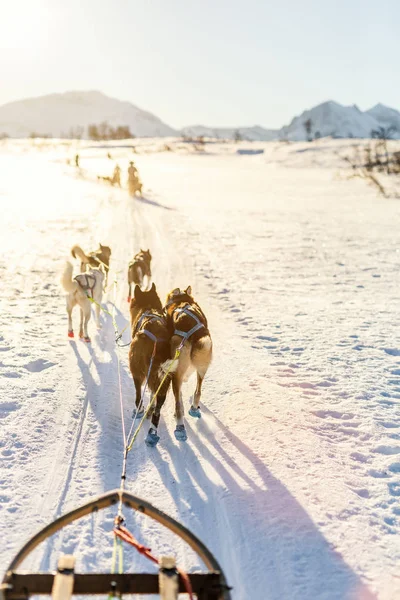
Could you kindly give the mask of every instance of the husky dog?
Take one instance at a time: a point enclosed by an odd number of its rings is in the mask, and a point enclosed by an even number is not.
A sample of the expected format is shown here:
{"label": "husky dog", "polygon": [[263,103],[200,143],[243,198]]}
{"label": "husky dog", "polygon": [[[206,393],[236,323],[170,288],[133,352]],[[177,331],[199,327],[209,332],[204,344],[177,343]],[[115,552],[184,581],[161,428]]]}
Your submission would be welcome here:
{"label": "husky dog", "polygon": [[100,309],[99,305],[102,299],[104,273],[97,269],[91,270],[87,273],[79,275],[72,280],[73,267],[71,263],[67,262],[61,278],[61,285],[67,293],[66,302],[67,300],[68,326],[68,336],[73,338],[74,336],[72,321],[72,311],[75,305],[79,305],[80,309],[80,322],[79,337],[86,342],[91,342],[90,338],[88,334],[87,327],[91,314],[91,304],[89,297],[93,298],[96,302],[95,308],[97,328],[100,328]]}
{"label": "husky dog", "polygon": [[147,277],[147,281],[146,285],[148,288],[151,280],[151,262],[152,258],[151,254],[149,250],[146,251],[141,249],[134,257],[133,260],[129,263],[128,270],[128,284],[129,288],[128,295],[128,302],[132,301],[131,300],[131,288],[132,284],[136,284],[142,287],[145,275]]}
{"label": "husky dog", "polygon": [[[130,307],[132,334],[132,340],[129,351],[129,364],[135,387],[136,395],[134,418],[142,418],[144,411],[141,402],[142,385],[148,377],[148,386],[152,395],[156,393],[164,376],[165,362],[170,360],[170,338],[165,317],[163,313],[161,301],[156,291],[154,282],[151,289],[145,292],[136,284]],[[159,439],[157,432],[161,409],[165,401],[170,383],[170,377],[167,377],[158,392],[154,411],[152,415],[150,428],[145,443],[150,446],[155,446]]]}
{"label": "husky dog", "polygon": [[105,286],[107,286],[108,280],[108,276],[111,252],[111,248],[103,245],[99,242],[99,248],[96,250],[86,255],[80,246],[76,245],[71,249],[72,258],[79,258],[81,261],[81,273],[85,273],[88,264],[90,268],[105,269]]}
{"label": "husky dog", "polygon": [[194,417],[201,418],[200,404],[202,383],[212,359],[212,342],[205,315],[192,296],[192,290],[190,286],[182,292],[178,287],[168,294],[165,309],[171,337],[171,356],[174,357],[177,349],[181,347],[178,363],[172,378],[172,385],[175,398],[177,426],[175,432],[175,436],[178,440],[185,441],[187,437],[183,420],[184,413],[181,388],[183,382],[195,370],[197,374],[197,384],[189,414]]}

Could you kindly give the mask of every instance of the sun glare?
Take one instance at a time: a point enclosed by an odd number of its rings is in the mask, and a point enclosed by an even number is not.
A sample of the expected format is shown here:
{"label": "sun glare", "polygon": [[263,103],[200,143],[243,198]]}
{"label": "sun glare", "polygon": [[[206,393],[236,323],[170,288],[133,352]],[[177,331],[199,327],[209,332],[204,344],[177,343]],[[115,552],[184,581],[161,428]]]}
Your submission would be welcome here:
{"label": "sun glare", "polygon": [[48,29],[50,17],[50,11],[45,9],[46,2],[41,1],[37,2],[31,2],[27,0],[4,3],[0,22],[0,47],[4,50],[11,50],[22,53],[27,51],[34,52],[42,46],[46,40],[46,33]]}

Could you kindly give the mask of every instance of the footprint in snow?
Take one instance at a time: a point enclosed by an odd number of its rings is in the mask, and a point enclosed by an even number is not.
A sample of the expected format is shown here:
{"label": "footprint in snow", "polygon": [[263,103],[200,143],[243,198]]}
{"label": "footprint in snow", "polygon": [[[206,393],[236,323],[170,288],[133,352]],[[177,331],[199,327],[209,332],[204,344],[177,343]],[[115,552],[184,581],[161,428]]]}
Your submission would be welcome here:
{"label": "footprint in snow", "polygon": [[388,354],[392,356],[400,356],[400,349],[394,348],[383,348],[383,351]]}
{"label": "footprint in snow", "polygon": [[15,402],[4,402],[0,403],[0,419],[6,417],[11,413],[19,409],[19,405]]}
{"label": "footprint in snow", "polygon": [[389,446],[381,445],[374,449],[373,452],[382,454],[387,455],[391,455],[400,454],[400,446]]}
{"label": "footprint in snow", "polygon": [[396,497],[400,496],[400,483],[396,482],[392,482],[388,484],[389,491],[392,496],[396,496]]}
{"label": "footprint in snow", "polygon": [[25,365],[24,364],[24,368],[31,372],[40,372],[53,366],[55,366],[56,363],[51,362],[45,359],[38,359],[30,362]]}

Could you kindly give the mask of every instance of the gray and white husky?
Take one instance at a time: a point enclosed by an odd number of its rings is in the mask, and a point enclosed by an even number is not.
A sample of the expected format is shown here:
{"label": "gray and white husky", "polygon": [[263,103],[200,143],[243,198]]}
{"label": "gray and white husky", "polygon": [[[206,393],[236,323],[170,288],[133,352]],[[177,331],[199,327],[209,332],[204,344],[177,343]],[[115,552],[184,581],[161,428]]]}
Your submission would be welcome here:
{"label": "gray and white husky", "polygon": [[72,310],[78,304],[80,308],[80,320],[79,337],[86,342],[91,342],[87,328],[91,313],[91,303],[89,297],[95,301],[96,326],[100,328],[100,305],[102,300],[104,273],[98,269],[92,269],[73,278],[72,279],[73,267],[71,263],[67,262],[61,277],[61,284],[63,288],[67,293],[66,301],[68,317],[68,337],[73,338],[74,336],[72,321]]}

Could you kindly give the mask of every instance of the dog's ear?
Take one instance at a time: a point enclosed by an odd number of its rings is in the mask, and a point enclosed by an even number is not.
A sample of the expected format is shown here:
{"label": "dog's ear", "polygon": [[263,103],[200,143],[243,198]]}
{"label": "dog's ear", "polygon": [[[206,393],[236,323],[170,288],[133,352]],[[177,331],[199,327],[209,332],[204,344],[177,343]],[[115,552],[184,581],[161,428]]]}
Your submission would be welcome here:
{"label": "dog's ear", "polygon": [[136,284],[134,291],[134,296],[137,301],[143,294],[143,293],[139,285]]}
{"label": "dog's ear", "polygon": [[187,295],[192,296],[192,289],[190,285],[186,288],[185,292]]}
{"label": "dog's ear", "polygon": [[181,292],[180,288],[175,288],[171,293],[172,296],[176,296],[181,294]]}
{"label": "dog's ear", "polygon": [[156,287],[154,282],[153,281],[150,291],[155,292],[156,292]]}

